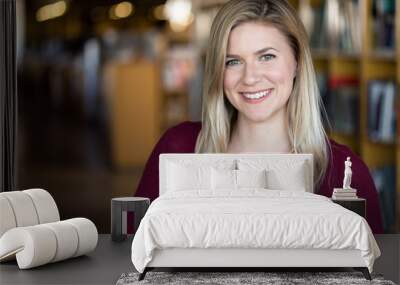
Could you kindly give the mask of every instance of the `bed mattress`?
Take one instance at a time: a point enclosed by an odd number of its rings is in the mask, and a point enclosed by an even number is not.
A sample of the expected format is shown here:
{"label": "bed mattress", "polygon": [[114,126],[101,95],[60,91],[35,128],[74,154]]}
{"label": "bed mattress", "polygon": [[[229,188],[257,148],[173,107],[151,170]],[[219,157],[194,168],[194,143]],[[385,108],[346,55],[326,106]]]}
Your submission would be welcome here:
{"label": "bed mattress", "polygon": [[334,203],[326,197],[307,192],[258,189],[242,189],[238,191],[227,190],[209,191],[190,190],[166,193],[155,200],[150,206],[137,231],[132,244],[132,261],[136,269],[141,273],[153,258],[155,250],[179,248],[180,249],[229,249],[306,249],[359,250],[366,266],[372,272],[374,260],[381,254],[368,224],[364,218]]}

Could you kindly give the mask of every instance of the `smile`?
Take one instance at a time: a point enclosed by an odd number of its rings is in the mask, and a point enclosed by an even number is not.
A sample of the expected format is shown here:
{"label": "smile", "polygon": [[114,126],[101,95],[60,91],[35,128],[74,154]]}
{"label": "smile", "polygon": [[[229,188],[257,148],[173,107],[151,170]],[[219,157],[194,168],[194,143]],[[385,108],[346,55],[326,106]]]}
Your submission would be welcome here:
{"label": "smile", "polygon": [[258,101],[262,101],[259,99],[262,99],[266,97],[271,94],[271,93],[273,89],[266,89],[266,90],[254,92],[239,92],[245,99],[253,101],[255,100]]}

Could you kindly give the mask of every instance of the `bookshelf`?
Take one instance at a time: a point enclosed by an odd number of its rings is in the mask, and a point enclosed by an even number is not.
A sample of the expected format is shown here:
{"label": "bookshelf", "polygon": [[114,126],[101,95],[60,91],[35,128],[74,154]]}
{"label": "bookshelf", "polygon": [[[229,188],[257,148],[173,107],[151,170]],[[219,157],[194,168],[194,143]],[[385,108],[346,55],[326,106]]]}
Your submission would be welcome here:
{"label": "bookshelf", "polygon": [[361,89],[360,107],[361,111],[361,123],[360,127],[361,133],[361,155],[364,160],[371,169],[377,168],[388,164],[392,164],[396,163],[395,156],[395,143],[382,143],[372,141],[368,135],[367,124],[368,126],[368,97],[366,96],[368,93],[368,82],[371,80],[381,79],[382,80],[393,80],[396,76],[396,62],[395,57],[382,56],[386,51],[381,52],[374,49],[372,44],[373,38],[373,33],[371,30],[371,20],[372,0],[360,1],[362,28],[362,33],[361,70],[360,72],[361,82],[360,90]]}
{"label": "bookshelf", "polygon": [[[361,156],[371,170],[381,168],[387,165],[394,165],[398,169],[400,164],[400,160],[396,159],[396,141],[388,142],[373,141],[368,133],[368,118],[369,114],[368,105],[368,85],[371,80],[378,80],[395,81],[400,76],[398,72],[398,60],[399,56],[394,49],[390,50],[375,47],[374,40],[376,34],[373,30],[373,17],[372,13],[373,7],[373,0],[361,1],[361,6],[362,36],[361,70],[360,74],[361,80],[361,98],[360,103],[361,113],[360,124],[361,134]],[[388,231],[400,232],[398,209],[400,205],[400,200],[397,198],[395,220],[393,226]],[[400,186],[393,185],[397,189],[395,197],[400,195]],[[394,30],[400,31],[398,24]],[[400,13],[397,13],[397,18],[399,17]],[[400,9],[397,6],[397,11]]]}
{"label": "bookshelf", "polygon": [[[326,7],[326,1],[322,0],[297,0],[290,3],[298,9],[301,18],[301,9],[311,10],[314,16],[313,25],[308,29],[314,65],[317,75],[325,77],[324,83],[318,83],[321,90],[321,84],[326,85],[323,89],[327,90],[325,96],[322,94],[324,101],[332,127],[329,136],[336,141],[350,147],[355,153],[360,154],[360,146],[358,138],[359,102],[358,104],[360,89],[359,77],[361,57],[359,51],[355,49],[342,48],[340,43],[337,38],[333,39],[328,36],[321,36],[321,34],[326,34],[324,30],[326,24],[324,20],[325,15],[331,7]],[[344,116],[337,111],[348,105],[347,100],[353,101],[355,105],[352,111],[348,110]],[[345,117],[342,122],[337,118]],[[316,39],[315,35],[317,35],[321,39]],[[306,5],[307,8],[301,7]]]}
{"label": "bookshelf", "polygon": [[[400,102],[399,98],[400,74],[400,36],[397,40],[396,48],[392,48],[389,41],[381,41],[382,35],[377,34],[377,29],[383,20],[379,18],[380,13],[374,0],[359,0],[352,3],[357,3],[357,9],[353,9],[353,13],[358,17],[360,33],[359,37],[361,45],[359,50],[343,50],[337,42],[333,42],[328,39],[323,46],[313,47],[313,36],[311,31],[310,37],[315,68],[317,73],[326,76],[329,102],[327,107],[333,129],[329,136],[340,143],[347,145],[363,159],[373,173],[378,170],[393,164],[396,168],[394,178],[398,178],[393,188],[397,197],[395,214],[395,222],[385,231],[392,232],[400,232],[400,128],[399,124],[393,140],[378,139],[372,135],[371,126],[371,107],[371,86],[380,84],[387,87],[379,82],[393,82],[397,88],[395,95],[397,99],[397,116],[400,120]],[[334,91],[336,80],[357,79],[357,83],[358,131],[351,133],[335,128],[335,120],[329,112],[329,105],[337,99],[331,97],[344,95]],[[315,12],[320,12],[325,18],[331,11],[326,10],[326,0],[299,0],[291,1],[298,10],[302,9],[301,5],[306,5]],[[391,15],[396,20],[391,34],[385,35],[389,39],[400,32],[400,6],[397,2],[394,14],[385,14],[385,22]],[[391,13],[389,8],[378,7],[387,13]],[[337,0],[343,8],[345,1]],[[382,43],[389,43],[388,46],[383,46]],[[321,26],[321,22],[316,24]],[[391,3],[387,0],[386,4]]]}

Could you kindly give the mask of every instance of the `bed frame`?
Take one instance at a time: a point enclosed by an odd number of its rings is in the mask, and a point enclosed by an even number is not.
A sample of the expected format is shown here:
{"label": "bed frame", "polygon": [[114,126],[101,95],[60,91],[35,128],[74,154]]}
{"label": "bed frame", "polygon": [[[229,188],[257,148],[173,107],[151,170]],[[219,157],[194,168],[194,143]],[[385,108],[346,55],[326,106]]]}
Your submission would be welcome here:
{"label": "bed frame", "polygon": [[257,268],[261,269],[266,268],[328,268],[349,267],[362,272],[367,281],[372,279],[359,250],[336,250],[314,249],[242,249],[234,248],[218,249],[212,248],[208,249],[178,248],[172,248],[170,249],[156,250],[152,260],[145,269],[139,276],[139,280],[143,280],[147,272],[157,268],[231,268],[240,271]]}
{"label": "bed frame", "polygon": [[[155,250],[153,258],[149,263],[143,272],[139,276],[139,280],[143,280],[147,272],[156,268],[228,268],[240,271],[244,271],[255,268],[259,269],[284,268],[338,268],[349,267],[362,272],[367,281],[372,279],[359,250],[303,249],[264,249],[242,248],[209,248],[205,249],[193,248],[170,248],[168,249],[159,249]],[[159,187],[161,195],[166,192],[165,186],[167,181],[167,173],[166,169],[168,161],[187,159],[189,160],[194,159],[198,162],[202,163],[211,164],[215,161],[223,159],[234,160],[245,158],[280,159],[297,160],[304,160],[308,166],[308,171],[307,176],[309,183],[308,187],[305,191],[313,192],[313,166],[311,154],[297,154],[293,155],[281,154],[172,154],[160,154],[160,183]]]}

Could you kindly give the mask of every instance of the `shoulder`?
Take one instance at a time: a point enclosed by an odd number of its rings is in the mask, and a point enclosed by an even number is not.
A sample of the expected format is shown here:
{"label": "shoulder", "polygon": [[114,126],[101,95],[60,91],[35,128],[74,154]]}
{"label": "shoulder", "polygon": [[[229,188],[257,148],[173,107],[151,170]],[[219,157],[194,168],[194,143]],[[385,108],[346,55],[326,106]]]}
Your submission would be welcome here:
{"label": "shoulder", "polygon": [[351,150],[348,146],[338,143],[330,138],[328,152],[329,158],[327,170],[326,170],[324,179],[323,179],[319,189],[319,193],[330,197],[333,188],[338,187],[342,187],[345,166],[344,162],[346,161],[347,157],[350,157],[352,164],[352,170],[353,174],[352,179],[352,186],[356,187],[356,188],[362,185],[373,183],[370,174],[369,169],[359,156]]}
{"label": "shoulder", "polygon": [[356,156],[356,155],[349,147],[343,144],[341,144],[331,139],[329,139],[329,143],[331,152],[332,158],[344,157],[351,156],[349,157]]}
{"label": "shoulder", "polygon": [[194,152],[197,137],[201,129],[201,122],[186,121],[181,123],[166,130],[162,136],[159,143],[161,143],[164,147],[166,152]]}
{"label": "shoulder", "polygon": [[367,166],[362,159],[347,146],[336,142],[336,141],[329,139],[330,147],[330,166],[334,169],[342,171],[345,167],[344,163],[349,156],[351,160],[353,172],[356,176],[360,177],[364,177],[369,174],[369,170]]}
{"label": "shoulder", "polygon": [[201,129],[201,122],[184,121],[186,122],[179,123],[179,124],[172,127],[167,130],[166,133],[174,135],[188,135],[195,134],[197,135]]}

